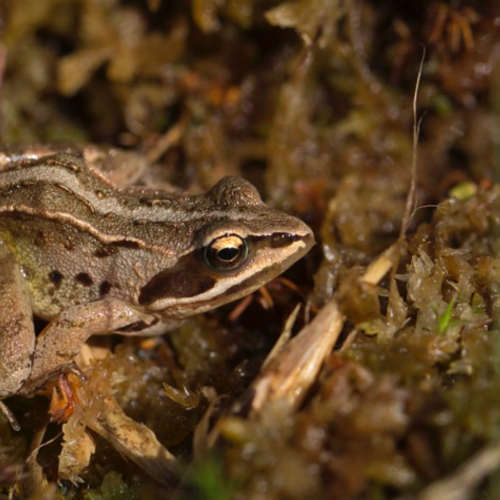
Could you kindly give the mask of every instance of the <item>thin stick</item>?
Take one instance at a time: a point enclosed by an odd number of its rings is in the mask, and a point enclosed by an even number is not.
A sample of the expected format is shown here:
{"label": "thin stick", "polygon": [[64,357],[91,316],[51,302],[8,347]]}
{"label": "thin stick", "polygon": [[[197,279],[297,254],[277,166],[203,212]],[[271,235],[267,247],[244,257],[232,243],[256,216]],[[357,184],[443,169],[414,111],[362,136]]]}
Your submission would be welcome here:
{"label": "thin stick", "polygon": [[410,175],[410,185],[406,200],[404,213],[398,238],[395,245],[396,251],[394,257],[393,266],[391,272],[390,285],[391,297],[389,305],[391,310],[396,310],[391,307],[394,297],[399,298],[396,286],[396,275],[401,256],[401,252],[406,232],[410,224],[412,216],[415,211],[416,203],[417,172],[418,154],[418,144],[421,120],[417,118],[417,101],[419,88],[426,54],[426,50],[424,45],[416,81],[413,99],[413,140],[412,159]]}
{"label": "thin stick", "polygon": [[171,148],[179,143],[184,133],[189,122],[189,113],[184,112],[178,122],[170,128],[167,131],[145,155],[150,163],[155,163]]}
{"label": "thin stick", "polygon": [[0,412],[3,413],[8,420],[11,425],[11,426],[15,431],[19,431],[21,428],[16,418],[10,409],[1,401],[0,402]]}
{"label": "thin stick", "polygon": [[[417,496],[417,500],[466,500],[472,498],[474,489],[484,480],[487,475],[498,469],[500,462],[500,443],[496,442],[485,447],[478,452],[460,466],[457,470],[447,477],[433,483],[427,487]],[[487,498],[486,493],[483,498]]]}
{"label": "thin stick", "polygon": [[414,91],[413,102],[413,139],[412,160],[410,186],[407,197],[405,206],[405,210],[398,240],[398,245],[402,244],[407,229],[408,229],[411,219],[412,214],[415,209],[416,199],[417,171],[418,145],[421,121],[423,117],[417,118],[417,102],[423,67],[426,55],[426,50],[424,46]]}

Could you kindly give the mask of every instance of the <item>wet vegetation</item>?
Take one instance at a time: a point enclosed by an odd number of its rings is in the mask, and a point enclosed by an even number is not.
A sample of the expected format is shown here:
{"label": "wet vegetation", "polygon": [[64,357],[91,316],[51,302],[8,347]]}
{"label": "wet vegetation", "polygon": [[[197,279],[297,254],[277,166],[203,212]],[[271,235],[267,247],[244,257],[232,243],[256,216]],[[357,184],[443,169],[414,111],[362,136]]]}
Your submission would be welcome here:
{"label": "wet vegetation", "polygon": [[[116,337],[94,340],[87,346],[86,381],[72,380],[76,408],[66,424],[48,423],[49,397],[7,400],[23,429],[16,433],[0,414],[0,497],[8,498],[112,500],[135,498],[288,500],[308,498],[354,500],[416,499],[421,500],[500,498],[500,333],[497,319],[500,307],[498,143],[500,92],[500,4],[494,0],[433,1],[355,0],[4,0],[0,3],[2,143],[108,144],[142,155],[149,165],[144,178],[196,191],[208,188],[225,174],[240,174],[253,182],[271,205],[303,218],[314,230],[319,244],[294,268],[248,300],[194,319],[164,338],[151,340]],[[132,421],[143,423],[178,460],[180,478],[157,483],[147,463],[131,460],[104,430],[101,417],[114,398]],[[263,365],[297,303],[301,305],[288,331],[330,339],[335,349],[324,348],[315,376],[306,380],[285,369],[288,358],[302,353],[288,343]],[[416,188],[409,218],[403,217],[416,160]],[[48,443],[26,460],[40,427],[47,427],[39,442]],[[415,115],[412,102],[424,46],[425,53]],[[278,396],[262,395],[261,380],[272,382]],[[416,149],[414,120],[421,126]],[[367,270],[376,269],[377,279],[367,278]]]}

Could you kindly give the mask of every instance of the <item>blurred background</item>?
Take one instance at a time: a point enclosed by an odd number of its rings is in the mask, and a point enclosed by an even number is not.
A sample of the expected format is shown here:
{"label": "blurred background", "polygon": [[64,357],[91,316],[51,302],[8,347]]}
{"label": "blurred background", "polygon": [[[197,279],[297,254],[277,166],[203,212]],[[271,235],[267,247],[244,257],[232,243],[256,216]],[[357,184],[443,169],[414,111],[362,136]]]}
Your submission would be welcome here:
{"label": "blurred background", "polygon": [[[205,385],[233,398],[240,395],[255,376],[295,302],[307,298],[314,314],[344,282],[342,295],[349,326],[361,333],[351,345],[328,362],[303,408],[292,416],[270,415],[265,425],[245,420],[195,473],[178,498],[301,499],[308,497],[337,499],[442,498],[417,496],[423,487],[451,474],[466,460],[498,437],[500,386],[495,319],[499,309],[498,214],[500,71],[500,3],[496,0],[0,0],[1,139],[3,144],[97,144],[127,149],[144,157],[159,179],[193,191],[207,189],[225,174],[239,174],[254,182],[269,204],[298,216],[312,226],[320,244],[287,277],[296,287],[273,284],[274,310],[262,313],[257,300],[233,322],[230,307],[189,324],[164,347],[146,347],[128,340],[114,347],[115,359],[100,368],[122,376],[113,390],[127,413],[155,430],[161,441],[190,463],[192,433],[208,404],[203,398],[195,413],[180,409],[162,393],[162,382],[181,382],[197,395]],[[396,336],[387,329],[388,281],[373,290],[359,290],[352,278],[398,238],[414,155],[414,120],[420,120],[417,171],[417,213],[412,216],[406,252],[398,270],[404,314]],[[62,498],[156,498],[152,483],[102,441],[82,486],[62,483]],[[7,424],[1,428],[0,480],[12,484],[11,465],[20,464],[30,438],[13,434]],[[479,488],[460,498],[499,498],[499,475],[482,473]],[[28,432],[32,417],[47,411],[42,402],[15,402]],[[55,482],[60,443],[40,456],[48,479]],[[414,115],[413,102],[418,72],[423,57],[421,80]],[[301,315],[296,330],[307,320]]]}

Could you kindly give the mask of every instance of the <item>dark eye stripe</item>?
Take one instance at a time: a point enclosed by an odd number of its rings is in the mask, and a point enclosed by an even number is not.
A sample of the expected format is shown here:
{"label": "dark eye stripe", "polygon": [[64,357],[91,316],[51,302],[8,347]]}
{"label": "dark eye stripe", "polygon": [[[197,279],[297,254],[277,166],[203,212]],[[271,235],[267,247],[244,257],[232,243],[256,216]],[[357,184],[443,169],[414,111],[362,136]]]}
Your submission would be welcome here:
{"label": "dark eye stripe", "polygon": [[212,288],[216,284],[216,279],[206,274],[204,274],[197,269],[184,269],[163,271],[157,274],[141,289],[138,302],[142,305],[149,305],[159,300],[166,298],[177,298],[192,297],[205,292]]}

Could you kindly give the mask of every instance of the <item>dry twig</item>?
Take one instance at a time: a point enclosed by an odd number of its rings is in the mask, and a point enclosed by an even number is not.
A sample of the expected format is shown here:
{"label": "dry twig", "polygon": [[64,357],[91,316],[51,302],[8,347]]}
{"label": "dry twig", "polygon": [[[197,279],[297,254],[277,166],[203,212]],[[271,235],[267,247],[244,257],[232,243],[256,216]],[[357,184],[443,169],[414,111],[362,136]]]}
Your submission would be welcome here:
{"label": "dry twig", "polygon": [[457,469],[453,474],[428,486],[417,496],[416,500],[467,500],[471,498],[477,485],[489,474],[496,470],[500,467],[500,441],[485,447],[474,455]]}
{"label": "dry twig", "polygon": [[[270,402],[278,400],[285,400],[292,409],[298,408],[316,379],[324,361],[330,354],[344,325],[344,319],[334,296],[319,312],[313,320],[285,345],[273,350],[270,356],[264,365],[260,374],[251,387],[255,395],[252,402],[252,411],[255,416]],[[393,261],[392,256],[395,247],[390,247],[368,267],[367,271],[361,279],[368,283],[377,284],[390,269]],[[294,311],[287,322],[284,331],[284,335],[290,330],[294,320]]]}

